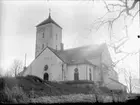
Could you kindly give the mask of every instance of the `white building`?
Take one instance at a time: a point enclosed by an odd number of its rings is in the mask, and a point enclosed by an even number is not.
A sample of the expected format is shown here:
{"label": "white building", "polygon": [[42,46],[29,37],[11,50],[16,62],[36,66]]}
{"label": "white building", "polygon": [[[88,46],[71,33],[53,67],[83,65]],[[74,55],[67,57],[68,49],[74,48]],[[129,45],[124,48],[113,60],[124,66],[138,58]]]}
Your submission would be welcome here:
{"label": "white building", "polygon": [[124,90],[125,86],[121,84],[121,87],[118,81],[118,74],[113,70],[112,65],[112,60],[106,44],[105,43],[100,45],[92,45],[86,46],[70,49],[65,50],[63,49],[62,38],[62,29],[56,22],[51,19],[50,13],[48,18],[35,27],[37,28],[36,32],[36,43],[35,58],[32,62],[32,63],[20,74],[24,76],[29,75],[34,75],[39,77],[45,80],[54,81],[78,80],[91,80],[95,82],[99,82],[102,83],[110,88],[123,88]]}

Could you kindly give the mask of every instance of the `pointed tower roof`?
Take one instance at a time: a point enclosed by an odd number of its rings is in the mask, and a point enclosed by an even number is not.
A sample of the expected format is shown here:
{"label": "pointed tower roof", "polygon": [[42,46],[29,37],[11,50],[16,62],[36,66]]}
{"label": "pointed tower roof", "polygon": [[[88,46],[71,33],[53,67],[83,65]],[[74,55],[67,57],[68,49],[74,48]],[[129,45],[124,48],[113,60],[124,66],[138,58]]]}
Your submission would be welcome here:
{"label": "pointed tower roof", "polygon": [[50,13],[49,12],[49,17],[45,20],[36,26],[36,27],[50,23],[52,23],[56,25],[61,28],[63,28],[59,26],[51,17]]}

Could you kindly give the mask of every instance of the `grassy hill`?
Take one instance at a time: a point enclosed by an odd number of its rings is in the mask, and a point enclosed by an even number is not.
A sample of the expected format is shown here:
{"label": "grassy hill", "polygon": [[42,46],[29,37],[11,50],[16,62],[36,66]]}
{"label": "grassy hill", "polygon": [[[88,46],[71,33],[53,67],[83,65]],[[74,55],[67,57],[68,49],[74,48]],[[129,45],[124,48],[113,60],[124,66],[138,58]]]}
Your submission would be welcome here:
{"label": "grassy hill", "polygon": [[94,83],[93,81],[88,81],[84,80],[80,81],[63,81],[59,82],[53,81],[45,81],[38,77],[29,75],[30,76],[22,77],[15,77],[17,78],[11,77],[4,77],[0,78],[0,101],[9,101],[9,100],[13,102],[13,97],[15,97],[16,103],[18,99],[21,102],[28,102],[26,101],[30,98],[36,98],[46,96],[44,97],[54,96],[58,96],[74,94],[90,94],[109,95],[111,96],[110,90],[108,88],[102,87],[97,87]]}

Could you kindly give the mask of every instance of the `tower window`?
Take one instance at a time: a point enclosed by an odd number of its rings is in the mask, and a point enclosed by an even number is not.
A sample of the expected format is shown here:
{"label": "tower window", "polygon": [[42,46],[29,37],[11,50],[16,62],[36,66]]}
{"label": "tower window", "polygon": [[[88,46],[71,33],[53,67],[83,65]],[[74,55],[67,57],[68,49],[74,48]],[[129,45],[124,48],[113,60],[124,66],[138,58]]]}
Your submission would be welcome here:
{"label": "tower window", "polygon": [[44,38],[44,32],[42,35],[42,38]]}
{"label": "tower window", "polygon": [[57,39],[57,33],[56,35],[56,41]]}
{"label": "tower window", "polygon": [[42,49],[44,49],[44,44],[42,44]]}

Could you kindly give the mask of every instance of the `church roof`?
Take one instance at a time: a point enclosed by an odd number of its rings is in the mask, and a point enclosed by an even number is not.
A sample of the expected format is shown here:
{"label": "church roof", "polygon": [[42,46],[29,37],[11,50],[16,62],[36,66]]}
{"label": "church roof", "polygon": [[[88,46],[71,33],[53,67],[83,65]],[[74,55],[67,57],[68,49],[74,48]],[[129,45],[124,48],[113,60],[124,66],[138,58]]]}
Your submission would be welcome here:
{"label": "church roof", "polygon": [[52,19],[50,15],[49,16],[46,20],[45,20],[36,26],[36,27],[50,23],[52,23],[56,25],[61,28],[63,27],[61,27]]}
{"label": "church roof", "polygon": [[103,51],[105,47],[105,44],[101,44],[103,45],[90,45],[81,47],[75,48],[64,50],[58,51],[51,48],[49,48],[52,52],[56,54],[62,61],[68,64],[76,64],[85,63],[92,64],[89,60],[93,58],[98,58],[101,54]]}
{"label": "church roof", "polygon": [[[58,51],[54,49],[47,46],[35,59],[45,50],[46,50],[46,48],[50,49],[54,54],[64,62],[70,65],[77,64],[86,64],[95,65],[93,64],[88,60],[95,58],[99,58],[101,55],[105,47],[106,49],[107,47],[107,45],[106,44],[102,44],[100,45],[91,45],[79,47],[65,50]],[[22,75],[26,70],[27,69],[23,70],[20,74]]]}

